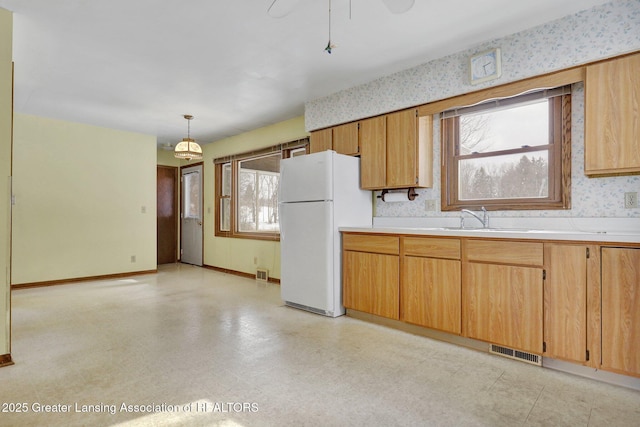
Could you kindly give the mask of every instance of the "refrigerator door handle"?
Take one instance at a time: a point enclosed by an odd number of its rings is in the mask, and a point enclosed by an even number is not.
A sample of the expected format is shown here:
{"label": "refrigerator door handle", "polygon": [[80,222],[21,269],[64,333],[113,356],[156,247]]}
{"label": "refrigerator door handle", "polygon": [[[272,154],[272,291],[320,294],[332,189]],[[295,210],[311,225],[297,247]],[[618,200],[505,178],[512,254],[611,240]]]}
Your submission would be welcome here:
{"label": "refrigerator door handle", "polygon": [[281,166],[279,179],[278,198],[280,204],[282,203],[283,197],[282,184],[285,180],[286,173],[287,168],[282,166],[282,163]]}

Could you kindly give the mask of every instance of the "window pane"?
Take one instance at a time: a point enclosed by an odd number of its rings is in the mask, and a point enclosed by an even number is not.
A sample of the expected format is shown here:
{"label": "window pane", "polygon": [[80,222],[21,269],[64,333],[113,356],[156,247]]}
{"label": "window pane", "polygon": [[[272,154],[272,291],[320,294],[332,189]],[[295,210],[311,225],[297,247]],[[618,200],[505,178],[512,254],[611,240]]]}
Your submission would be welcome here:
{"label": "window pane", "polygon": [[459,200],[538,198],[545,198],[549,197],[548,168],[548,151],[544,150],[523,154],[504,155],[487,158],[466,159],[459,162]]}
{"label": "window pane", "polygon": [[221,186],[222,192],[221,196],[231,196],[231,163],[227,163],[222,166],[222,188]]}
{"label": "window pane", "polygon": [[220,201],[220,231],[230,231],[230,227],[231,205],[229,198],[221,198]]}
{"label": "window pane", "polygon": [[278,192],[280,163],[281,153],[277,153],[252,159],[243,160],[239,162],[238,175],[238,231],[245,232],[279,232],[278,205]]}
{"label": "window pane", "polygon": [[200,176],[199,172],[194,172],[183,175],[185,192],[184,197],[184,218],[200,218]]}
{"label": "window pane", "polygon": [[474,153],[483,153],[520,148],[524,146],[537,146],[549,144],[549,109],[547,100],[543,100],[533,103],[520,105],[504,109],[460,116],[460,155],[466,155]]}

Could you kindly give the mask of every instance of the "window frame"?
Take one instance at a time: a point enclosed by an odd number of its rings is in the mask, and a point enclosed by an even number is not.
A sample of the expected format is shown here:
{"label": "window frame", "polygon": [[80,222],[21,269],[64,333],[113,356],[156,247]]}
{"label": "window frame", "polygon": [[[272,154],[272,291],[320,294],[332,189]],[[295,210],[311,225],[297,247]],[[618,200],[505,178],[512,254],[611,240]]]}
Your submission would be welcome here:
{"label": "window frame", "polygon": [[[548,210],[569,209],[571,205],[570,189],[571,183],[571,96],[568,92],[549,97],[549,144],[531,147],[524,147],[499,151],[463,155],[459,155],[459,114],[455,113],[441,119],[442,172],[441,177],[441,211],[455,211],[463,209],[479,209],[482,205],[488,210]],[[540,151],[547,150],[548,154],[549,193],[547,198],[513,198],[461,200],[459,196],[459,165],[461,160]],[[502,100],[476,104],[472,108],[477,111],[490,111],[500,104],[517,106],[541,91],[537,91],[515,96]],[[567,92],[567,87],[558,89]]]}
{"label": "window frame", "polygon": [[[259,240],[280,241],[280,231],[275,231],[271,232],[265,231],[240,231],[238,217],[238,174],[240,166],[240,162],[259,158],[277,153],[281,153],[281,160],[297,155],[303,150],[305,154],[309,154],[309,138],[302,139],[285,143],[259,150],[214,159],[215,171],[214,176],[215,184],[214,223],[215,221],[214,234],[217,237],[239,238]],[[231,195],[222,195],[223,172],[224,165],[231,164]],[[223,204],[222,199],[228,199],[230,206],[229,230],[223,230],[221,226],[221,208]]]}

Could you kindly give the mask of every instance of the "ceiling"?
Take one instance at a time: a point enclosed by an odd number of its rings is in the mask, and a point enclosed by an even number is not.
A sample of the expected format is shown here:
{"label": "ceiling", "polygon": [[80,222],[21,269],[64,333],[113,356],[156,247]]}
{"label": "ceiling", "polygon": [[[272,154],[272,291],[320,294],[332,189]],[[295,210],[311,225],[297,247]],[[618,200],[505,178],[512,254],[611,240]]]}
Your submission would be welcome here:
{"label": "ceiling", "polygon": [[156,135],[160,144],[174,144],[186,135],[187,123],[181,116],[192,113],[191,136],[202,144],[303,115],[304,103],[449,54],[607,2],[602,0],[547,0],[525,1],[503,0],[420,0],[406,13],[394,14],[379,0],[332,0],[331,39],[335,47],[330,55],[325,50],[329,37],[328,0],[282,0],[276,18],[266,12],[274,0],[223,1],[218,0],[0,0],[0,6],[14,13],[15,112]]}

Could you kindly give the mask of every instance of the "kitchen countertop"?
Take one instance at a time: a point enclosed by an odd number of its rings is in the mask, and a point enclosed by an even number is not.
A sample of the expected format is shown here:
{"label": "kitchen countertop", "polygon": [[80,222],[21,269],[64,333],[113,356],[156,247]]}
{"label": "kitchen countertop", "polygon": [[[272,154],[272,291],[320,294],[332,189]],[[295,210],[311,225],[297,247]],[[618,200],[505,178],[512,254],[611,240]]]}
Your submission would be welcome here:
{"label": "kitchen countertop", "polygon": [[572,241],[615,243],[640,243],[640,232],[608,231],[553,230],[518,228],[502,228],[498,227],[485,229],[479,228],[437,227],[372,227],[368,228],[356,227],[340,227],[338,231],[345,232],[376,233],[389,234],[406,234],[437,236],[491,238]]}

